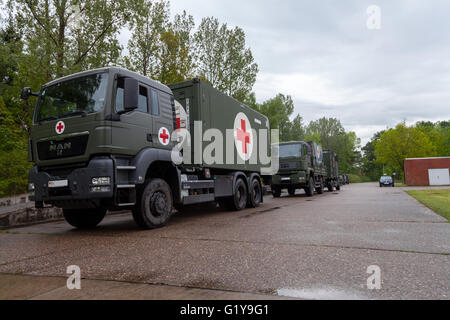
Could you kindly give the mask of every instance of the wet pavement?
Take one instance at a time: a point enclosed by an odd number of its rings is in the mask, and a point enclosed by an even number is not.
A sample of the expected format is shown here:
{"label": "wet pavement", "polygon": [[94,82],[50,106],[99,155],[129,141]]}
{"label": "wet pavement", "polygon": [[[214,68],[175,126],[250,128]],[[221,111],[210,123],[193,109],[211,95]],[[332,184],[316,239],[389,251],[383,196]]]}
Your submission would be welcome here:
{"label": "wet pavement", "polygon": [[[226,212],[212,205],[198,206],[175,214],[167,227],[156,230],[144,231],[136,227],[130,214],[108,216],[96,230],[78,231],[62,221],[8,230],[0,233],[0,298],[79,298],[208,299],[234,299],[285,298],[289,297],[311,299],[450,299],[450,224],[445,219],[419,203],[399,188],[379,188],[377,183],[345,185],[341,191],[329,192],[309,198],[300,190],[295,197],[284,196],[278,199],[266,196],[262,207],[236,212]],[[71,291],[65,287],[66,269],[70,264],[81,267],[82,289]],[[379,266],[381,273],[381,289],[369,290],[367,286],[367,268],[373,265]]]}

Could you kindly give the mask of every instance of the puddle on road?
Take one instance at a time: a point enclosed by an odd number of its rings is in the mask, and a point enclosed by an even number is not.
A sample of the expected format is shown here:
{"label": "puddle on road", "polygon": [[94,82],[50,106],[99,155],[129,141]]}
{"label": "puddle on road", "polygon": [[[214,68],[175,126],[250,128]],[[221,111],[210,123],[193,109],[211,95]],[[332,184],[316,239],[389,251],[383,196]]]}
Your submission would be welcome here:
{"label": "puddle on road", "polygon": [[284,288],[276,290],[276,294],[280,296],[292,297],[297,298],[315,300],[363,300],[367,298],[355,292],[350,292],[345,290],[334,288]]}

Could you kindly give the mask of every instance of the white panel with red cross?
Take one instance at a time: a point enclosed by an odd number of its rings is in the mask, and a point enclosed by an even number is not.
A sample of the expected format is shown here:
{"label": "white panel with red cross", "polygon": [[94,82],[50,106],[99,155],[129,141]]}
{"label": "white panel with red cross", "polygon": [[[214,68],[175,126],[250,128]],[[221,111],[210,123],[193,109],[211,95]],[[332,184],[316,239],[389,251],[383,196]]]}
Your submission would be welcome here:
{"label": "white panel with red cross", "polygon": [[58,121],[55,127],[55,130],[58,135],[60,135],[64,132],[65,128],[65,123],[62,121]]}
{"label": "white panel with red cross", "polygon": [[239,157],[245,161],[249,160],[252,154],[253,148],[253,134],[250,122],[246,115],[240,111],[236,116],[234,123],[234,132],[235,144]]}
{"label": "white panel with red cross", "polygon": [[162,127],[159,129],[158,136],[159,141],[162,145],[167,146],[170,142],[170,133],[168,129],[164,127]]}

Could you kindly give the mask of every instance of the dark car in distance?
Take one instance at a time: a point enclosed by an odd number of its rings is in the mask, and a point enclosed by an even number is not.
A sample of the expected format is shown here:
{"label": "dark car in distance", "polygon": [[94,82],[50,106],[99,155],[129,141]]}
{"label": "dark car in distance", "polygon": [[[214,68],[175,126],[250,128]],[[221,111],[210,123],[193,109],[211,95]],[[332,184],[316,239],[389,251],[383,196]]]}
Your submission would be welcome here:
{"label": "dark car in distance", "polygon": [[394,181],[392,177],[390,176],[382,176],[379,181],[380,188],[381,187],[385,186],[389,186],[394,187]]}

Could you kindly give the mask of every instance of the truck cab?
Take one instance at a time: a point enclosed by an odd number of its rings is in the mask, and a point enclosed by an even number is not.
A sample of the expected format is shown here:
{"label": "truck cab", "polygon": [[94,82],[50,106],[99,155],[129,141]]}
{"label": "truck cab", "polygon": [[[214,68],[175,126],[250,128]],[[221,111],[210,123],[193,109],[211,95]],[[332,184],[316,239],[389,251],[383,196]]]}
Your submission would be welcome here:
{"label": "truck cab", "polygon": [[294,142],[280,143],[278,152],[279,156],[279,172],[272,177],[271,188],[274,197],[280,197],[282,189],[286,189],[292,197],[295,193],[296,189],[304,189],[307,196],[312,196],[316,190],[319,194],[323,193],[325,174],[324,168],[322,162],[322,155],[320,146],[313,142],[298,141]]}

